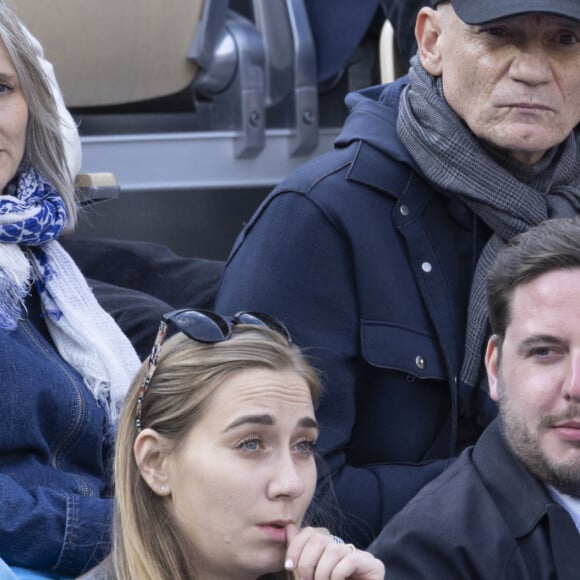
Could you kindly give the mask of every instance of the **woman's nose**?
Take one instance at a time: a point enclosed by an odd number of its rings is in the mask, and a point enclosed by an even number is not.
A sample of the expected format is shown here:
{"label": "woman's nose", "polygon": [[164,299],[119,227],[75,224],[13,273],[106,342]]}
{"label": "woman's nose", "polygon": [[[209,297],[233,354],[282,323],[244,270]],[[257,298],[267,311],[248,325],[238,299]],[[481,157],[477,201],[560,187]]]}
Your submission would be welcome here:
{"label": "woman's nose", "polygon": [[268,487],[268,493],[271,499],[282,497],[295,498],[303,494],[305,490],[305,484],[303,474],[290,452],[282,457],[273,465],[273,469]]}

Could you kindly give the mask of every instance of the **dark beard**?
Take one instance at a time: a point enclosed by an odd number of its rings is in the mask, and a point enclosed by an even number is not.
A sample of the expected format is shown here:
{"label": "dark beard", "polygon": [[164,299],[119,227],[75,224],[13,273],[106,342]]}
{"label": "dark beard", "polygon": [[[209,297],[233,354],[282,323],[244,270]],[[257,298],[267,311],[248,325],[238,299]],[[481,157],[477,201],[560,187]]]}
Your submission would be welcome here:
{"label": "dark beard", "polygon": [[[505,394],[501,388],[499,409],[504,437],[509,447],[516,456],[527,468],[533,474],[541,481],[552,486],[561,493],[580,498],[580,460],[577,464],[567,465],[554,464],[541,449],[536,435],[528,429],[527,425],[518,417],[511,413],[510,405],[505,400]],[[540,429],[545,429],[559,421],[576,418],[580,415],[579,410],[571,407],[565,416],[552,417],[548,415],[540,424]]]}

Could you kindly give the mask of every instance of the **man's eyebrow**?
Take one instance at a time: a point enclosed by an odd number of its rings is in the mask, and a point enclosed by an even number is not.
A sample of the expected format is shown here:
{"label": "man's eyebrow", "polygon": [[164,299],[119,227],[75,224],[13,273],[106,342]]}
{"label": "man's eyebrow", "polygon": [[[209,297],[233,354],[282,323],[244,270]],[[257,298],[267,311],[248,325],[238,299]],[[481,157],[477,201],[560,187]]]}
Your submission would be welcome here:
{"label": "man's eyebrow", "polygon": [[556,336],[550,335],[545,335],[541,334],[539,335],[533,335],[528,337],[521,341],[518,345],[518,352],[522,352],[532,347],[540,345],[564,345],[568,342]]}
{"label": "man's eyebrow", "polygon": [[[264,414],[260,415],[246,415],[236,419],[225,428],[224,432],[226,432],[244,424],[253,424],[271,426],[275,424],[275,418],[268,414]],[[299,420],[299,427],[320,429],[318,422],[308,416]]]}
{"label": "man's eyebrow", "polygon": [[568,28],[580,28],[580,22],[574,19],[564,17],[564,16],[553,15],[553,19],[555,23],[563,27]]}

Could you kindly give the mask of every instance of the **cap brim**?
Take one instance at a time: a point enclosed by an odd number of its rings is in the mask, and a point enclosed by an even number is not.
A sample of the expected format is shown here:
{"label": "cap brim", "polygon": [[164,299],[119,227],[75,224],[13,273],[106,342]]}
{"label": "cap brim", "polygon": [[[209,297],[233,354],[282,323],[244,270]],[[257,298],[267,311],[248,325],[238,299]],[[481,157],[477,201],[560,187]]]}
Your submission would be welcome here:
{"label": "cap brim", "polygon": [[451,0],[454,9],[459,18],[468,24],[482,24],[500,19],[527,13],[543,13],[552,14],[580,21],[580,2],[576,0],[495,0],[484,2],[479,2],[472,0]]}

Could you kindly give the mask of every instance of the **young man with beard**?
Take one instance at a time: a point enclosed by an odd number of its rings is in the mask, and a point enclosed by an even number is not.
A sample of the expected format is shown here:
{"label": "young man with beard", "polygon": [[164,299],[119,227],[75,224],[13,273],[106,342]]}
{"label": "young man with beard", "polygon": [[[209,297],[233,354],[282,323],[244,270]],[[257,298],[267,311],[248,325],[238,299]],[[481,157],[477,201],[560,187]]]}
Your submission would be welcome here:
{"label": "young man with beard", "polygon": [[508,246],[500,251],[487,279],[487,301],[493,334],[488,341],[485,360],[491,395],[498,405],[499,415],[485,431],[475,446],[466,450],[447,471],[421,491],[384,529],[370,550],[385,562],[388,578],[405,579],[437,578],[494,579],[573,579],[580,574],[580,221],[575,218],[548,221],[514,238]]}

